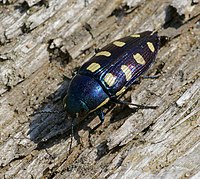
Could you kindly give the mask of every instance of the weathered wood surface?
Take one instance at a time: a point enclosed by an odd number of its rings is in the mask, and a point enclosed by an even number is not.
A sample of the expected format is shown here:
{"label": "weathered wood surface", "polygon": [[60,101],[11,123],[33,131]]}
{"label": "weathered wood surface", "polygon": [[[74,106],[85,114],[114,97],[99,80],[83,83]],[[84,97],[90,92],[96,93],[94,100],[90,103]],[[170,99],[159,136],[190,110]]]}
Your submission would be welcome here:
{"label": "weathered wood surface", "polygon": [[[173,0],[153,0],[149,1],[111,0],[90,1],[78,0],[51,0],[47,1],[31,0],[0,0],[0,7],[0,140],[0,178],[113,178],[200,178],[200,107],[199,103],[200,91],[200,80],[199,76],[200,68],[200,10],[199,1]],[[107,108],[106,120],[103,125],[92,131],[99,122],[98,117],[90,116],[88,120],[81,122],[76,129],[77,133],[73,141],[72,152],[69,156],[70,130],[70,122],[65,120],[65,114],[45,114],[29,116],[35,112],[41,110],[63,110],[61,97],[65,94],[69,83],[67,79],[62,80],[64,75],[71,78],[73,70],[94,54],[95,48],[100,48],[117,38],[145,30],[156,30],[170,37],[169,41],[159,52],[156,62],[147,73],[151,75],[160,75],[159,79],[150,80],[145,79],[128,91],[123,99],[129,100],[131,96],[132,101],[139,104],[158,105],[158,110],[140,110],[134,111],[127,107],[119,106]]]}

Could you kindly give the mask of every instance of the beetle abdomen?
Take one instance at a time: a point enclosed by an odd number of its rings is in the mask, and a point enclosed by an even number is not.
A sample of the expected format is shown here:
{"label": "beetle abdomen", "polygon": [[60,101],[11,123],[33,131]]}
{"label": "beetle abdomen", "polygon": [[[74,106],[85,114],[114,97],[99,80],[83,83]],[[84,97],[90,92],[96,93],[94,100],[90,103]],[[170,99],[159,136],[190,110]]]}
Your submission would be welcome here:
{"label": "beetle abdomen", "polygon": [[90,77],[95,79],[103,88],[106,93],[111,97],[119,96],[141,75],[148,69],[154,60],[160,45],[160,39],[157,34],[150,31],[147,31],[142,33],[138,34],[131,35],[127,37],[117,40],[111,43],[106,46],[92,58],[81,67],[78,73],[84,75],[90,76]]}

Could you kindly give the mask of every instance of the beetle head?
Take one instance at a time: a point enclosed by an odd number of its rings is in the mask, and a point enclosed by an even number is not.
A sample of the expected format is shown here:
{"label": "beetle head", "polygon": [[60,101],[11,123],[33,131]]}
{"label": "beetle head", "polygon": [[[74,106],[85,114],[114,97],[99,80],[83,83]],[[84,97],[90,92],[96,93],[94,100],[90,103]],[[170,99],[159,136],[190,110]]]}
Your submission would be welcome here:
{"label": "beetle head", "polygon": [[85,103],[81,100],[75,97],[77,96],[70,94],[69,94],[67,95],[66,95],[63,101],[64,103],[64,107],[68,115],[73,118],[78,118],[82,119],[86,117],[88,115],[89,111],[89,109]]}

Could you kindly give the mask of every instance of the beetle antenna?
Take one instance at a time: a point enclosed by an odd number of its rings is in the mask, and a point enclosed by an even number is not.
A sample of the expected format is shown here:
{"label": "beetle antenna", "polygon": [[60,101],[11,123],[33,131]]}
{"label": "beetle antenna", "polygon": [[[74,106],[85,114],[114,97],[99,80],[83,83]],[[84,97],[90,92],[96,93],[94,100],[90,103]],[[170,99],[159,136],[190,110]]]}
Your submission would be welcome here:
{"label": "beetle antenna", "polygon": [[71,118],[71,129],[70,140],[69,151],[69,155],[71,153],[72,145],[74,133],[74,118],[69,117]]}
{"label": "beetle antenna", "polygon": [[64,113],[65,111],[66,110],[56,111],[44,111],[46,110],[42,111],[35,112],[29,116],[32,116],[40,114],[53,114],[58,113],[56,114],[60,113]]}

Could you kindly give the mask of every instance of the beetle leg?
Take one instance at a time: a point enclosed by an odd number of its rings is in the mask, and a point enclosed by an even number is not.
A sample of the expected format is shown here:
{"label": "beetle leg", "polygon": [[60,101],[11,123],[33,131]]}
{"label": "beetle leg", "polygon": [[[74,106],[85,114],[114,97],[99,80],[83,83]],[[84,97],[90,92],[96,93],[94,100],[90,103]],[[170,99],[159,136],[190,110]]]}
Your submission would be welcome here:
{"label": "beetle leg", "polygon": [[70,138],[69,151],[69,155],[71,153],[72,145],[74,135],[75,137],[74,132],[74,119],[70,117],[65,117],[68,118],[70,121],[71,119],[71,133]]}
{"label": "beetle leg", "polygon": [[158,79],[160,75],[157,75],[153,76],[141,76],[141,78],[146,79]]}
{"label": "beetle leg", "polygon": [[148,106],[136,104],[130,102],[124,101],[120,101],[122,100],[112,98],[111,101],[112,102],[118,104],[131,105],[141,109],[155,109],[159,106]]}
{"label": "beetle leg", "polygon": [[133,83],[131,84],[134,85],[140,84],[142,78],[143,79],[157,79],[161,76],[159,75],[156,75],[152,76],[140,76],[139,78],[135,79]]}
{"label": "beetle leg", "polygon": [[101,49],[97,48],[95,48],[95,53],[97,53],[101,51]]}
{"label": "beetle leg", "polygon": [[96,113],[100,119],[101,121],[101,125],[104,121],[104,114],[102,110],[100,109],[99,108],[96,112]]}
{"label": "beetle leg", "polygon": [[101,109],[97,109],[99,110],[95,111],[96,115],[98,115],[98,117],[99,117],[101,122],[96,126],[91,130],[94,131],[100,126],[101,126],[104,121],[104,114],[102,110]]}
{"label": "beetle leg", "polygon": [[132,84],[132,85],[136,85],[140,84],[140,79],[136,79]]}
{"label": "beetle leg", "polygon": [[72,77],[75,77],[73,76],[77,75],[78,71],[79,71],[80,67],[75,67],[72,73]]}

